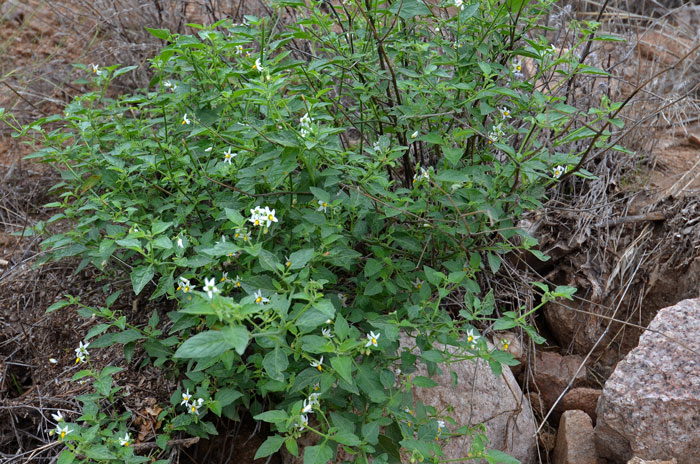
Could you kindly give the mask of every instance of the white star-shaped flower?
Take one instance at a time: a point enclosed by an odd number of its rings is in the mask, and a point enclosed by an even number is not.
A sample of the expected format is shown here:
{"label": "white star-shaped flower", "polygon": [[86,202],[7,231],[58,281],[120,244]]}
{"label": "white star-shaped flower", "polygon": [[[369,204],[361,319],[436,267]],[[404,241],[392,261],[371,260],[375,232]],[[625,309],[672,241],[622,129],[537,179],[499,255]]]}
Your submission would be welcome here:
{"label": "white star-shaped flower", "polygon": [[366,336],[368,340],[365,346],[366,347],[374,346],[377,347],[377,341],[381,334],[382,333],[379,333],[375,334],[372,330],[370,333],[366,335]]}

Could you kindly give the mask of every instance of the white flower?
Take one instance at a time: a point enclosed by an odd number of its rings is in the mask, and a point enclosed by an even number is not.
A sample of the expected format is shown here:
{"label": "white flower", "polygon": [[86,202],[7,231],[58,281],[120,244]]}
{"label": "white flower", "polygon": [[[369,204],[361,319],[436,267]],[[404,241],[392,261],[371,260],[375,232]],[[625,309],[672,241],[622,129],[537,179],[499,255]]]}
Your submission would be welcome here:
{"label": "white flower", "polygon": [[200,398],[188,405],[188,413],[197,415],[199,414],[199,410],[204,402],[205,401],[201,398]]}
{"label": "white flower", "polygon": [[443,420],[439,420],[437,421],[438,427],[438,433],[441,433],[442,429],[446,428],[445,427],[445,422]]}
{"label": "white flower", "polygon": [[291,262],[290,258],[287,256],[285,256],[285,267],[290,267],[292,263]]}
{"label": "white flower", "polygon": [[179,248],[184,248],[184,246],[183,241],[181,236],[178,236],[176,243]]}
{"label": "white flower", "polygon": [[320,385],[319,383],[315,383],[313,387],[313,389],[315,392],[319,390],[320,389]]}
{"label": "white flower", "polygon": [[506,119],[510,119],[511,118],[511,114],[508,108],[507,107],[503,107],[500,109],[499,110],[502,118]]}
{"label": "white flower", "polygon": [[307,135],[311,133],[312,128],[311,124],[313,120],[313,119],[309,117],[308,113],[305,113],[300,119],[299,121],[300,125],[300,134],[302,137],[306,137]]}
{"label": "white flower", "polygon": [[263,223],[262,222],[261,216],[262,210],[259,206],[254,207],[256,208],[250,210],[251,215],[249,219],[249,222],[253,223],[254,226],[259,226]]}
{"label": "white flower", "polygon": [[257,70],[262,73],[264,70],[264,68],[261,63],[261,59],[259,58],[257,58],[253,67],[254,70]]}
{"label": "white flower", "polygon": [[242,45],[237,45],[235,49],[236,50],[236,54],[240,54],[243,52],[243,48]]}
{"label": "white flower", "polygon": [[181,401],[180,405],[185,405],[187,406],[192,397],[189,393],[189,389],[188,389],[185,391],[187,392],[182,394],[182,403]]}
{"label": "white flower", "polygon": [[275,209],[270,210],[269,207],[266,206],[264,210],[264,219],[266,222],[266,227],[269,227],[273,222],[277,223],[279,221],[278,220],[275,215]]}
{"label": "white flower", "polygon": [[188,293],[195,289],[195,287],[191,285],[189,280],[182,277],[180,277],[180,283],[177,288],[178,292],[181,288],[184,293]]}
{"label": "white flower", "polygon": [[209,299],[213,298],[213,294],[216,293],[220,293],[220,290],[216,288],[215,283],[215,278],[213,277],[210,279],[205,278],[205,286],[203,287],[203,291],[207,292]]}
{"label": "white flower", "polygon": [[57,364],[59,362],[54,358],[49,358],[49,362],[53,364]]}
{"label": "white flower", "polygon": [[421,289],[424,282],[417,277],[416,278],[415,282],[413,282],[413,286],[417,289],[419,290]]}
{"label": "white flower", "polygon": [[462,9],[464,8],[463,1],[464,0],[454,0],[454,5],[459,8]]}
{"label": "white flower", "polygon": [[489,134],[488,135],[489,143],[496,142],[501,137],[505,135],[505,134],[502,128],[502,123],[500,123],[493,126]]}
{"label": "white flower", "polygon": [[310,404],[314,407],[320,407],[320,400],[319,402],[320,393],[311,393],[309,396],[309,400]]}
{"label": "white flower", "polygon": [[422,167],[420,169],[420,174],[418,173],[414,174],[413,180],[413,184],[414,183],[418,182],[423,179],[429,180],[430,179],[430,175],[429,170],[426,169]]}
{"label": "white flower", "polygon": [[60,411],[59,410],[57,414],[51,414],[52,417],[55,422],[60,422],[64,421],[64,417]]}
{"label": "white flower", "polygon": [[333,321],[330,319],[328,319],[324,322],[327,324],[331,324]]}
{"label": "white flower", "polygon": [[211,152],[213,150],[213,146],[208,147],[206,150],[205,148],[205,152]]}
{"label": "white flower", "polygon": [[413,139],[417,138],[419,135],[419,131],[414,131],[416,132],[412,133],[410,137]]}
{"label": "white flower", "polygon": [[268,303],[270,300],[267,298],[262,296],[262,291],[260,288],[258,291],[254,293],[255,301],[256,304],[262,305]]}
{"label": "white flower", "polygon": [[508,350],[510,346],[510,342],[508,339],[504,338],[502,340],[501,338],[501,343],[503,351],[508,351]]}
{"label": "white flower", "polygon": [[301,415],[300,418],[300,422],[298,422],[294,425],[297,426],[300,431],[304,429],[307,425],[308,427],[308,417],[305,415]]}
{"label": "white flower", "polygon": [[310,363],[310,366],[316,368],[320,371],[324,370],[323,369],[322,365],[324,357],[322,355],[319,361],[314,360],[314,361]]}
{"label": "white flower", "polygon": [[95,74],[100,74],[100,68],[98,64],[91,64],[92,69]]}
{"label": "white flower", "polygon": [[565,171],[565,169],[563,166],[559,165],[560,166],[556,166],[553,171],[553,177],[557,179],[561,177],[562,173],[563,175]]}
{"label": "white flower", "polygon": [[187,114],[186,113],[183,115],[183,119],[181,123],[182,125],[189,124],[190,124],[191,121],[187,118]]}
{"label": "white flower", "polygon": [[474,331],[474,329],[469,329],[466,333],[466,339],[469,344],[473,346],[474,344],[480,337],[477,332]]}
{"label": "white flower", "polygon": [[318,211],[323,211],[324,213],[327,212],[328,204],[327,202],[323,201],[318,201],[319,206],[317,210]]}
{"label": "white flower", "polygon": [[238,274],[235,279],[233,281],[234,286],[236,286],[238,288],[242,287],[241,286],[241,282],[240,277]]}
{"label": "white flower", "polygon": [[237,153],[233,153],[231,152],[231,148],[229,147],[227,151],[224,154],[224,161],[229,164],[231,164],[233,158],[234,158],[239,154]]}
{"label": "white flower", "polygon": [[224,282],[228,281],[228,272],[223,272],[221,277],[220,282]]}
{"label": "white flower", "polygon": [[119,440],[120,445],[126,447],[128,447],[130,444],[131,439],[128,433],[129,432],[127,432],[124,437],[120,437]]}
{"label": "white flower", "polygon": [[61,439],[64,439],[66,435],[71,433],[72,431],[73,430],[69,429],[67,425],[61,426],[60,425],[55,429],[57,434],[59,435]]}
{"label": "white flower", "polygon": [[76,357],[76,364],[80,362],[81,363],[85,362],[86,358],[88,355],[87,347],[89,346],[89,343],[85,343],[84,345],[82,341],[81,341],[78,348],[75,349]]}
{"label": "white flower", "polygon": [[372,330],[370,333],[366,335],[366,336],[368,340],[365,346],[366,347],[374,346],[377,347],[377,341],[381,334],[382,333],[379,333],[375,334]]}
{"label": "white flower", "polygon": [[313,405],[308,399],[303,401],[303,407],[301,413],[302,414],[314,413],[313,412]]}
{"label": "white flower", "polygon": [[511,70],[513,73],[515,77],[522,77],[523,75],[522,71],[522,67],[520,59],[514,59],[512,64],[511,66]]}
{"label": "white flower", "polygon": [[327,338],[333,338],[334,335],[332,333],[330,328],[323,328],[322,331],[322,335]]}
{"label": "white flower", "polygon": [[340,302],[342,307],[347,307],[347,302],[348,298],[346,294],[342,293],[338,293],[337,296]]}
{"label": "white flower", "polygon": [[165,88],[169,89],[172,93],[173,92],[177,89],[177,85],[172,83],[169,81],[165,81],[163,84]]}

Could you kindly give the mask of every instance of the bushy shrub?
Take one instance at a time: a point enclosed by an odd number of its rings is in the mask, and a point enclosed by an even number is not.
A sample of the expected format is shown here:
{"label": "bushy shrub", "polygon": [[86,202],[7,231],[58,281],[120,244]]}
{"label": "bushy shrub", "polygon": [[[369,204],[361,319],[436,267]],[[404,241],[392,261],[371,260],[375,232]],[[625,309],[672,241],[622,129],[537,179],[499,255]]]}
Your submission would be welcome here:
{"label": "bushy shrub", "polygon": [[[163,29],[150,32],[168,43],[151,62],[153,77],[149,89],[110,100],[104,95],[110,81],[132,68],[85,66],[95,89],[73,100],[63,115],[44,119],[22,129],[45,145],[33,157],[59,168],[63,181],[55,186],[58,213],[40,229],[65,218],[73,222],[73,229],[52,235],[43,242],[53,260],[72,255],[111,274],[129,273],[134,293],[178,301],[163,330],[155,313],[146,327],[132,327],[121,313],[109,309],[117,294],[102,308],[82,307],[81,313],[106,318],[86,336],[90,349],[122,342],[128,361],[138,341],[155,365],[183,373],[181,390],[174,391],[158,444],[164,446],[176,430],[203,437],[216,432],[208,414],[238,419],[242,407],[273,429],[257,456],[268,456],[284,445],[295,455],[300,434],[317,434],[317,443],[305,449],[305,462],[327,463],[341,447],[359,462],[394,462],[401,452],[418,460],[438,458],[442,441],[458,434],[479,434],[431,407],[412,404],[411,387],[434,385],[429,378],[411,375],[420,361],[432,372],[440,362],[480,358],[488,361],[494,373],[516,362],[509,352],[488,343],[478,330],[496,331],[519,327],[541,342],[527,318],[536,308],[496,309],[493,294],[478,286],[479,272],[497,272],[507,252],[525,248],[544,260],[533,238],[517,226],[523,214],[539,207],[548,186],[578,162],[583,151],[569,150],[573,141],[603,142],[608,108],[591,112],[585,125],[576,122],[586,116],[567,104],[561,90],[574,73],[605,73],[580,64],[574,52],[596,26],[583,24],[580,43],[559,51],[536,32],[538,19],[549,11],[552,1],[460,1],[436,7],[417,0],[320,2],[273,1],[277,18],[247,17],[244,24],[219,23],[196,27],[198,35],[174,35]],[[92,428],[77,426],[62,438],[69,447],[64,456],[90,456],[91,449],[105,450],[104,458],[138,463],[147,460],[117,443],[129,416],[97,416],[98,398],[118,394],[112,387],[111,374],[86,370],[80,372],[110,384],[89,398]],[[469,456],[495,462],[509,457],[488,448],[476,439]],[[418,348],[412,352],[397,350],[400,332],[412,335]],[[572,288],[549,289],[540,283],[546,300],[571,296]],[[293,11],[297,21],[284,27],[283,12]],[[60,120],[58,130],[41,129]],[[438,346],[457,348],[455,356]]]}

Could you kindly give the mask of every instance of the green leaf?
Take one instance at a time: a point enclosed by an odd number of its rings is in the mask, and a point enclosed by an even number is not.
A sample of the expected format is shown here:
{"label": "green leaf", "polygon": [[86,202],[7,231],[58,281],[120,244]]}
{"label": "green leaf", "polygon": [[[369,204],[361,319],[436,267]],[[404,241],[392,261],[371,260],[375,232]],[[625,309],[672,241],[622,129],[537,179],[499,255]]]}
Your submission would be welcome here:
{"label": "green leaf", "polygon": [[152,35],[157,38],[164,40],[167,40],[170,36],[170,31],[166,29],[160,29],[150,28],[146,27],[145,29]]}
{"label": "green leaf", "polygon": [[392,5],[389,10],[392,14],[398,14],[403,19],[407,20],[417,16],[431,15],[432,14],[429,8],[420,0],[396,0]]}
{"label": "green leaf", "polygon": [[438,363],[443,362],[444,358],[442,353],[440,351],[432,350],[429,350],[422,352],[420,356],[426,361]]}
{"label": "green leaf", "polygon": [[61,454],[57,462],[57,464],[71,464],[75,459],[75,454],[74,454],[70,451],[68,449],[64,449]]}
{"label": "green leaf", "polygon": [[378,422],[370,422],[362,425],[362,435],[365,441],[367,441],[369,444],[376,445],[378,441],[378,436],[380,427]]}
{"label": "green leaf", "polygon": [[226,343],[240,355],[242,355],[247,347],[250,338],[247,328],[240,326],[227,326],[221,330],[226,339]]}
{"label": "green leaf", "polygon": [[314,254],[314,250],[310,248],[304,249],[293,252],[289,257],[290,264],[289,269],[293,270],[298,269],[304,268],[307,264],[312,258]]}
{"label": "green leaf", "polygon": [[284,381],[284,372],[287,368],[289,364],[287,356],[277,345],[273,350],[267,353],[264,358],[262,363],[265,370],[271,378],[275,380]]}
{"label": "green leaf", "polygon": [[274,272],[278,272],[281,266],[282,266],[278,258],[272,253],[264,249],[261,249],[258,258],[260,264],[263,269]]}
{"label": "green leaf", "polygon": [[226,351],[231,348],[228,341],[228,337],[221,331],[212,330],[199,333],[188,339],[179,347],[174,356],[176,358],[204,358],[216,356]]}
{"label": "green leaf", "polygon": [[426,279],[432,284],[437,287],[442,283],[442,281],[446,279],[446,276],[441,272],[435,270],[428,266],[424,266],[424,270],[426,275]]}
{"label": "green leaf", "polygon": [[501,260],[500,257],[495,254],[491,253],[487,253],[487,260],[492,273],[496,274],[500,268],[501,264]]}
{"label": "green leaf", "polygon": [[335,369],[342,379],[351,384],[354,384],[351,372],[352,366],[352,360],[350,357],[342,356],[338,356],[330,359],[331,366]]}
{"label": "green leaf", "polygon": [[348,431],[340,431],[332,437],[335,441],[348,446],[356,446],[361,444],[361,441],[355,434]]}
{"label": "green leaf", "polygon": [[102,445],[92,446],[85,450],[85,455],[89,458],[97,460],[108,460],[117,459],[117,456],[110,452],[106,446]]}
{"label": "green leaf", "polygon": [[488,458],[488,462],[507,464],[520,464],[519,460],[499,450],[490,449],[485,453]]}
{"label": "green leaf", "polygon": [[438,385],[438,383],[431,379],[423,376],[416,376],[413,380],[413,384],[416,386],[425,388],[434,387]]}
{"label": "green leaf", "polygon": [[72,304],[68,301],[66,300],[62,300],[53,304],[46,309],[46,313],[49,313],[69,305]]}
{"label": "green leaf", "polygon": [[135,295],[138,295],[154,276],[155,273],[153,265],[147,266],[141,266],[134,269],[130,274],[132,283],[134,290]]}
{"label": "green leaf", "polygon": [[304,453],[304,464],[325,464],[332,459],[333,455],[331,448],[324,444],[314,446],[306,447]]}
{"label": "green leaf", "polygon": [[266,457],[278,451],[285,440],[285,437],[278,435],[273,435],[268,437],[258,449],[254,457],[256,459]]}
{"label": "green leaf", "polygon": [[281,422],[286,421],[289,416],[286,411],[280,410],[269,410],[271,411],[266,411],[255,416],[254,415],[254,419],[270,423],[277,423]]}
{"label": "green leaf", "polygon": [[215,400],[219,402],[223,407],[227,406],[231,404],[239,398],[243,396],[242,393],[232,388],[226,387],[216,392],[215,396]]}

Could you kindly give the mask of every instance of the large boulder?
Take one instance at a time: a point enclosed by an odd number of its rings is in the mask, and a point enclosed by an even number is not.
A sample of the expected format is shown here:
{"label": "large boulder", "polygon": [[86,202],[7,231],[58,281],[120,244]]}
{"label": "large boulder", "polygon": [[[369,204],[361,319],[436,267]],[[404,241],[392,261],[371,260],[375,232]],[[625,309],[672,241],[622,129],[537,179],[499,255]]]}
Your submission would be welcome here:
{"label": "large boulder", "polygon": [[679,464],[700,464],[700,354],[697,348],[700,337],[700,299],[682,301],[674,306],[661,310],[640,338],[639,345],[622,360],[606,383],[598,404],[595,434],[596,444],[600,455],[616,462],[625,462],[634,456],[646,459],[667,459],[676,458]]}
{"label": "large boulder", "polygon": [[[451,415],[459,426],[484,423],[490,448],[500,450],[518,459],[524,464],[533,463],[536,456],[537,444],[535,433],[536,423],[529,401],[523,394],[512,373],[505,366],[501,376],[495,376],[487,363],[481,360],[475,361],[464,361],[439,365],[440,371],[431,378],[439,385],[431,388],[417,388],[413,390],[414,400],[433,407],[440,412],[453,407]],[[447,459],[456,459],[467,456],[471,442],[467,435],[446,440],[441,447]],[[407,337],[402,337],[401,344],[402,348],[409,348],[416,345]],[[427,370],[423,364],[419,364],[417,375],[428,376]],[[457,385],[453,385],[451,370],[455,373],[458,381]]]}
{"label": "large boulder", "polygon": [[590,417],[584,412],[579,410],[568,410],[562,416],[557,433],[555,446],[552,458],[552,464],[597,464],[597,456],[595,446],[592,421]]}

